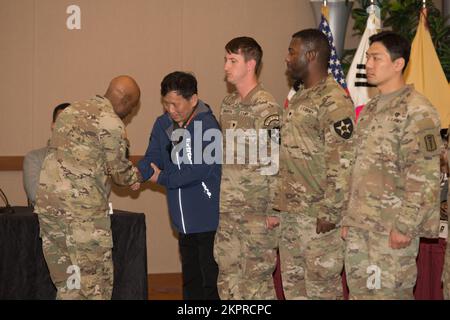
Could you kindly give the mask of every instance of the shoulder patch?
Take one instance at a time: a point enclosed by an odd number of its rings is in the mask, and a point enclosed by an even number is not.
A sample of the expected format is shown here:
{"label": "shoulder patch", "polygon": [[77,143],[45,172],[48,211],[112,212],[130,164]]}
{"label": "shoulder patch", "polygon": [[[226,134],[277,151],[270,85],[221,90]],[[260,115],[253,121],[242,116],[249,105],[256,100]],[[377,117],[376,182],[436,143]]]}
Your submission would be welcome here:
{"label": "shoulder patch", "polygon": [[275,143],[279,144],[281,143],[280,128],[280,118],[279,114],[274,114],[267,116],[264,121],[264,128],[268,129],[268,134],[270,139],[271,138]]}
{"label": "shoulder patch", "polygon": [[341,137],[347,140],[351,138],[353,133],[354,127],[352,119],[349,117],[346,118],[341,120],[334,123],[333,126],[336,133]]}
{"label": "shoulder patch", "polygon": [[425,147],[428,152],[432,152],[437,150],[437,145],[436,140],[434,134],[428,134],[424,136],[424,139]]}
{"label": "shoulder patch", "polygon": [[281,117],[277,114],[273,114],[268,116],[267,116],[264,121],[264,127],[268,128],[279,126],[280,118]]}
{"label": "shoulder patch", "polygon": [[438,130],[432,129],[422,130],[416,134],[417,139],[419,146],[419,148],[423,154],[427,157],[431,157],[439,154],[441,147],[441,138]]}

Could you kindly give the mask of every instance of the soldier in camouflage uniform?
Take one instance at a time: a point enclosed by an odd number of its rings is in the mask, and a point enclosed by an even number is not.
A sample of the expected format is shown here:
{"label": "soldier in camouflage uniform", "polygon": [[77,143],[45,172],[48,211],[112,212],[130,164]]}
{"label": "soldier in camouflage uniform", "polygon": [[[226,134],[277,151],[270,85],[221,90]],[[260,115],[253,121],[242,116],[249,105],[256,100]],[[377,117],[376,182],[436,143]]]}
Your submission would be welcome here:
{"label": "soldier in camouflage uniform", "polygon": [[279,246],[284,293],[287,299],[342,299],[341,273],[343,268],[343,255],[344,249],[339,228],[346,193],[349,166],[352,153],[352,137],[354,118],[354,106],[343,89],[328,72],[328,63],[331,53],[327,38],[322,32],[316,29],[305,29],[293,35],[286,60],[289,76],[303,82],[304,87],[292,97],[282,119],[279,186],[276,195],[275,209],[280,210],[279,218],[268,222],[271,227],[279,224],[280,232]]}
{"label": "soldier in camouflage uniform", "polygon": [[[450,240],[449,239],[450,231],[447,237],[447,241],[445,257],[445,261],[443,269],[443,277],[442,275],[443,283],[443,287],[444,299],[449,300],[450,300],[450,243],[449,245]],[[449,143],[447,148],[447,152],[448,156],[447,159],[450,159],[450,143]],[[449,222],[448,228],[449,227],[450,227],[449,211],[447,206],[447,218]],[[447,197],[447,204],[449,204],[450,202],[450,192],[448,192]],[[447,135],[450,135],[450,128],[449,126],[447,133],[448,131]]]}
{"label": "soldier in camouflage uniform", "polygon": [[134,189],[139,188],[137,171],[125,157],[127,147],[124,124],[122,120],[138,103],[140,95],[139,87],[131,77],[121,76],[112,80],[105,96],[97,96],[89,100],[74,103],[63,111],[57,119],[41,171],[35,210],[38,215],[44,254],[52,280],[57,290],[57,299],[111,299],[113,285],[112,238],[108,213],[108,191],[110,187],[110,176],[116,184],[127,186],[132,185]]}
{"label": "soldier in camouflage uniform", "polygon": [[[246,37],[232,39],[225,47],[226,53],[224,68],[228,82],[236,87],[236,91],[224,98],[221,107],[220,122],[224,139],[224,159],[228,157],[233,159],[233,163],[224,162],[222,172],[219,225],[215,239],[214,255],[219,267],[218,288],[221,299],[276,299],[272,275],[276,265],[276,230],[268,230],[266,226],[266,217],[271,209],[269,188],[274,185],[274,176],[264,174],[262,161],[255,162],[250,159],[256,153],[249,151],[257,144],[253,138],[241,140],[243,133],[265,128],[278,146],[279,137],[268,131],[279,127],[279,118],[281,110],[272,95],[265,90],[262,85],[258,83],[257,76],[262,56],[262,49],[254,39]],[[232,150],[227,149],[235,138],[226,137],[229,133],[237,134],[237,147]],[[247,151],[245,157],[236,156],[235,151],[241,148]],[[276,160],[278,166],[278,156]]]}
{"label": "soldier in camouflage uniform", "polygon": [[381,92],[362,109],[355,134],[355,158],[352,170],[349,203],[343,221],[342,237],[346,240],[345,267],[351,299],[413,299],[413,291],[417,274],[416,260],[420,237],[438,237],[440,208],[439,204],[440,180],[439,156],[440,152],[440,120],[437,112],[428,100],[410,85],[405,85],[402,73],[409,61],[410,45],[406,39],[392,32],[383,32],[369,38],[371,44],[367,52],[366,74],[369,84],[376,85]]}

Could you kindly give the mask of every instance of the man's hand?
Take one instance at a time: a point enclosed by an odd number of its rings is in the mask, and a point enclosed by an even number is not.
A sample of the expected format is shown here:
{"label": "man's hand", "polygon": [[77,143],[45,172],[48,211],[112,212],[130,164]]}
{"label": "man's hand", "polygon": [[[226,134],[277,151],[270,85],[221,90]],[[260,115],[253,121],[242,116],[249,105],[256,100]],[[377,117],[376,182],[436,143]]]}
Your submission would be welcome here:
{"label": "man's hand", "polygon": [[268,216],[266,219],[266,226],[268,230],[271,230],[279,226],[280,224],[280,219],[278,217],[272,216]]}
{"label": "man's hand", "polygon": [[161,170],[153,163],[150,164],[150,165],[154,171],[154,173],[150,179],[151,182],[156,183],[157,183],[157,181],[159,177]]}
{"label": "man's hand", "polygon": [[346,240],[346,238],[348,234],[348,227],[342,227],[341,230],[341,238],[344,240]]}
{"label": "man's hand", "polygon": [[336,227],[336,225],[323,219],[319,218],[317,218],[316,231],[317,234],[324,233],[326,233],[332,230]]}
{"label": "man's hand", "polygon": [[389,240],[389,246],[393,249],[399,249],[404,248],[410,245],[411,241],[411,238],[399,232],[394,229],[392,229],[390,233]]}
{"label": "man's hand", "polygon": [[135,191],[139,190],[140,186],[140,184],[141,183],[138,182],[134,183],[132,186],[131,184],[131,188],[134,192]]}
{"label": "man's hand", "polygon": [[135,171],[138,178],[138,182],[141,183],[145,182],[144,181],[144,180],[138,168],[134,167],[133,168],[134,172]]}

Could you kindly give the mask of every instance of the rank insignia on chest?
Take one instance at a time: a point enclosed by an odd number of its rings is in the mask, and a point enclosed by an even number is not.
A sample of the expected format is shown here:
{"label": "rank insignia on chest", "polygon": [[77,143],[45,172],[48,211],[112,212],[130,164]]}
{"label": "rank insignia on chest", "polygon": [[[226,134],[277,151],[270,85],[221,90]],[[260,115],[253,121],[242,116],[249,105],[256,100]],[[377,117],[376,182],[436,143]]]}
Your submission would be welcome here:
{"label": "rank insignia on chest", "polygon": [[349,118],[345,118],[345,119],[335,122],[333,126],[336,133],[341,137],[345,139],[347,139],[351,138],[353,131],[354,128],[352,120]]}

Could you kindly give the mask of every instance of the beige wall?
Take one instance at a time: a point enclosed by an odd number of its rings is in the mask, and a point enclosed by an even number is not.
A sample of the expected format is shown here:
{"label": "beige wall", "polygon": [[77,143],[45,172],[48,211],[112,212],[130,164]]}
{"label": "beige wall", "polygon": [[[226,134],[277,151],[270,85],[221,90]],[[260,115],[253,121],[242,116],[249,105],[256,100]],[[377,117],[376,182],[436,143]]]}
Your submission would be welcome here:
{"label": "beige wall", "polygon": [[[284,74],[285,68],[284,59],[292,33],[303,28],[316,27],[309,2],[304,0],[134,0],[127,1],[111,0],[0,0],[0,156],[25,154],[28,150],[43,146],[50,135],[51,110],[59,102],[86,99],[98,93],[103,94],[110,79],[118,74],[130,74],[136,78],[142,89],[142,104],[136,115],[130,120],[127,129],[133,155],[143,155],[147,146],[149,133],[154,120],[162,111],[159,94],[159,83],[165,74],[178,69],[194,72],[198,78],[200,96],[218,112],[220,101],[226,93],[226,86],[223,80],[223,48],[226,42],[235,36],[246,35],[255,37],[264,48],[264,64],[261,80],[281,104],[288,90]],[[164,195],[161,190],[146,184],[144,190],[136,193],[115,189],[112,199],[115,208],[146,213],[147,225],[148,273],[180,272],[176,240],[171,229]],[[0,184],[14,205],[25,205],[26,199],[22,189],[21,172],[0,172]],[[66,27],[66,8],[73,3],[81,7],[81,30],[70,31]],[[347,39],[350,47],[356,46],[358,41],[350,38],[352,22],[348,25]]]}

